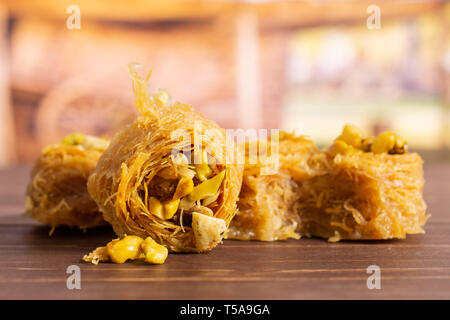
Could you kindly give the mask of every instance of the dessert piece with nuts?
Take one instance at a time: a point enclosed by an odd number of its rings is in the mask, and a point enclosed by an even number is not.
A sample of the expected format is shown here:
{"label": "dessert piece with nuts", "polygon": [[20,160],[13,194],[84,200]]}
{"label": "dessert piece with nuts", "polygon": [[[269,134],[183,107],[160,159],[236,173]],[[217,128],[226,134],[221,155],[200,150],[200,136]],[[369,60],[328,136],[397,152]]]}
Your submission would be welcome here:
{"label": "dessert piece with nuts", "polygon": [[365,152],[372,152],[376,154],[388,153],[389,154],[405,154],[408,150],[406,141],[404,139],[390,131],[383,132],[376,137],[364,137],[359,129],[352,125],[347,124],[340,135],[335,140],[330,149],[331,153],[335,154],[339,153],[344,154],[348,152],[354,152],[359,150]]}
{"label": "dessert piece with nuts", "polygon": [[[229,229],[227,237],[232,239],[273,241],[302,236],[316,236],[335,241],[342,239],[364,239],[374,240],[398,238],[405,238],[407,234],[422,233],[428,217],[422,191],[424,182],[421,157],[416,153],[408,153],[406,141],[388,130],[375,137],[365,137],[359,129],[352,125],[346,125],[330,147],[321,151],[309,140],[302,137],[280,132],[279,147],[279,167],[276,172],[269,174],[260,174],[265,162],[263,157],[255,164],[246,163],[242,188],[238,204],[239,210]],[[269,145],[274,142],[269,139],[268,143],[259,140],[256,145],[261,143]],[[246,144],[246,149],[250,148],[252,144]],[[247,149],[245,155],[249,158]]]}
{"label": "dessert piece with nuts", "polygon": [[317,172],[300,185],[298,207],[298,211],[301,221],[299,232],[306,236],[315,236],[327,238],[331,241],[337,241],[341,239],[382,239],[405,238],[407,234],[421,233],[428,217],[422,191],[424,180],[421,157],[416,153],[408,153],[406,141],[388,130],[375,137],[364,137],[358,128],[347,124],[330,148],[312,155],[317,161],[310,169]]}
{"label": "dessert piece with nuts", "polygon": [[91,198],[87,191],[87,179],[94,170],[97,162],[102,153],[107,147],[109,142],[104,139],[79,133],[75,133],[65,137],[61,143],[47,146],[42,151],[31,172],[31,180],[27,188],[25,206],[26,214],[52,227],[51,232],[58,226],[78,227],[84,229],[106,224],[97,205]]}
{"label": "dessert piece with nuts", "polygon": [[[148,94],[147,80],[140,77],[135,70],[136,65],[130,64],[129,70],[133,80],[133,86],[136,99],[135,103],[141,115],[134,122],[117,134],[98,162],[97,167],[88,182],[88,191],[100,208],[106,221],[110,223],[119,238],[133,235],[145,239],[149,237],[172,252],[206,252],[221,242],[223,235],[236,211],[236,204],[242,180],[242,168],[233,161],[227,162],[228,152],[234,152],[234,143],[217,124],[205,118],[193,110],[191,106],[173,101],[167,91],[160,91],[153,95]],[[150,257],[153,253],[149,250],[146,254]]]}

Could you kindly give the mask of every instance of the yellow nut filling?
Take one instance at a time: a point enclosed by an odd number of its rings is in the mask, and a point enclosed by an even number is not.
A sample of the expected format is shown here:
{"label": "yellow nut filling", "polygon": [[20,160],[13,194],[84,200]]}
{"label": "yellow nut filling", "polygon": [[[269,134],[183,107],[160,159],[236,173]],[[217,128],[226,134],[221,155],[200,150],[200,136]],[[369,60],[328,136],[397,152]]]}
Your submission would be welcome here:
{"label": "yellow nut filling", "polygon": [[196,165],[196,171],[198,178],[202,181],[203,181],[207,180],[210,175],[211,175],[212,171],[208,164],[202,163],[204,164]]}
{"label": "yellow nut filling", "polygon": [[194,184],[192,179],[188,178],[181,178],[178,183],[176,190],[174,194],[173,199],[179,199],[189,194],[193,191],[194,187]]}
{"label": "yellow nut filling", "polygon": [[353,148],[342,140],[336,140],[331,147],[331,148],[330,152],[335,155],[336,154],[345,154],[351,150]]}
{"label": "yellow nut filling", "polygon": [[371,151],[375,153],[380,153],[387,152],[392,149],[395,145],[396,140],[396,136],[391,132],[390,131],[386,131],[386,132],[381,133],[375,140],[372,145]]}
{"label": "yellow nut filling", "polygon": [[361,146],[362,150],[366,152],[370,152],[374,141],[376,139],[373,137],[367,137],[362,140],[362,144]]}
{"label": "yellow nut filling", "polygon": [[341,154],[345,154],[351,151],[356,152],[372,152],[376,154],[388,153],[389,154],[403,154],[407,152],[407,145],[406,141],[397,135],[390,131],[383,132],[376,137],[368,137],[364,138],[358,128],[352,125],[345,125],[341,134],[337,137],[329,150],[332,155]]}
{"label": "yellow nut filling", "polygon": [[337,140],[342,141],[351,146],[358,148],[362,145],[361,144],[363,138],[360,129],[355,126],[348,124],[346,125],[345,125],[341,134],[337,139]]}
{"label": "yellow nut filling", "polygon": [[106,249],[107,254],[112,262],[120,264],[125,262],[128,260],[133,260],[137,258],[140,252],[140,246],[143,241],[143,239],[137,236],[127,236],[122,239],[113,240],[107,244]]}
{"label": "yellow nut filling", "polygon": [[74,133],[65,137],[61,142],[62,145],[73,146],[80,146],[87,150],[96,149],[104,151],[109,145],[109,141],[103,138],[88,135],[81,133]]}
{"label": "yellow nut filling", "polygon": [[407,145],[406,140],[398,136],[396,136],[396,141],[393,149],[388,151],[390,152],[388,153],[397,154],[402,154],[407,152]]}
{"label": "yellow nut filling", "polygon": [[150,237],[148,237],[142,242],[141,247],[142,251],[145,256],[145,261],[152,264],[163,264],[165,261],[168,255],[168,249],[165,247],[159,244]]}
{"label": "yellow nut filling", "polygon": [[180,203],[180,199],[174,199],[176,200],[172,200],[164,204],[163,203],[164,211],[164,219],[166,220],[170,219],[174,216],[178,209]]}
{"label": "yellow nut filling", "polygon": [[66,145],[81,145],[85,137],[85,134],[81,133],[74,133],[67,136],[62,140],[61,144]]}
{"label": "yellow nut filling", "polygon": [[190,192],[189,199],[192,201],[197,201],[215,195],[219,189],[225,176],[225,169],[218,174],[210,179],[209,179],[194,187],[194,188],[191,194]]}
{"label": "yellow nut filling", "polygon": [[[177,213],[179,209],[185,210],[189,210],[194,206],[197,201],[205,199],[208,200],[202,204],[205,205],[209,205],[216,201],[219,195],[219,189],[225,177],[225,170],[223,170],[211,178],[207,179],[213,172],[211,168],[206,164],[202,165],[198,165],[196,170],[198,180],[203,180],[197,171],[204,166],[205,170],[201,172],[205,180],[195,186],[190,169],[185,170],[186,175],[182,176],[177,183],[170,200],[161,201],[156,196],[150,196],[148,199],[148,209],[151,214],[158,217],[163,220],[168,220],[173,218]],[[171,176],[170,168],[162,169],[157,175],[162,178]]]}
{"label": "yellow nut filling", "polygon": [[137,236],[127,236],[122,239],[116,239],[111,241],[104,247],[99,247],[90,253],[84,256],[82,260],[96,264],[103,262],[110,261],[114,263],[122,264],[128,260],[143,259],[147,262],[153,264],[163,264],[168,256],[168,249],[154,241],[151,237],[147,237],[145,240]]}
{"label": "yellow nut filling", "polygon": [[150,213],[160,218],[161,219],[165,219],[164,212],[164,208],[162,204],[158,199],[154,197],[150,197],[148,201],[148,205]]}

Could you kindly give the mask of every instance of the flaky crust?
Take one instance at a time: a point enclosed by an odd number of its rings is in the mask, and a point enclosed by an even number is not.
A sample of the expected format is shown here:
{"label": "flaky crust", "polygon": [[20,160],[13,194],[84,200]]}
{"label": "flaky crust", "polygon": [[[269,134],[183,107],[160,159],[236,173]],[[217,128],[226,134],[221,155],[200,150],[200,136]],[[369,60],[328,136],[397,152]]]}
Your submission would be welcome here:
{"label": "flaky crust", "polygon": [[101,150],[86,150],[78,146],[62,145],[52,145],[45,148],[33,168],[31,174],[31,181],[27,188],[26,197],[26,214],[31,216],[43,223],[53,227],[62,226],[78,227],[84,229],[106,224],[96,204],[88,194],[86,185],[88,177],[92,173],[101,154]]}
{"label": "flaky crust", "polygon": [[424,233],[423,228],[429,216],[425,215],[427,207],[423,197],[424,178],[422,166],[424,160],[416,153],[410,153],[398,155],[357,152],[333,155],[327,152],[323,152],[313,155],[316,160],[315,165],[318,171],[315,177],[306,181],[301,185],[298,209],[302,222],[300,232],[305,235],[319,236],[335,241],[343,239],[363,239],[376,240],[398,238],[405,238],[407,234]]}
{"label": "flaky crust", "polygon": [[[228,239],[271,241],[280,240],[285,240],[289,238],[299,238],[298,229],[301,222],[295,206],[299,197],[298,184],[314,174],[308,162],[311,153],[317,151],[315,144],[306,137],[279,131],[276,141],[273,135],[267,141],[261,140],[254,142],[258,147],[257,163],[251,163],[250,157],[252,147],[250,142],[245,144],[246,163],[244,171],[243,183],[238,204],[239,211],[233,220],[227,235]],[[278,162],[278,167],[274,172],[270,171],[275,169],[274,162]],[[272,153],[278,153],[278,159],[272,157]],[[276,142],[278,146],[272,146]]]}

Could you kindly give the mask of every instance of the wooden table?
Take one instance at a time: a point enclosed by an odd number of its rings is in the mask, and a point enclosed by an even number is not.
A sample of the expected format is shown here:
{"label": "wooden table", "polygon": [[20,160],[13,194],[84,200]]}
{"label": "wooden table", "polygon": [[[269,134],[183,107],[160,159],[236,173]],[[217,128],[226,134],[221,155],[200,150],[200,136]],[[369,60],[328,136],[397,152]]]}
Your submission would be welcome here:
{"label": "wooden table", "polygon": [[[18,167],[0,170],[0,299],[274,299],[353,299],[420,298],[450,299],[450,164],[431,164],[425,167],[427,180],[425,194],[432,217],[426,226],[426,234],[409,236],[406,240],[389,241],[329,243],[319,239],[305,239],[271,243],[257,242],[242,242],[228,240],[208,254],[171,254],[164,265],[157,266],[134,262],[121,265],[107,263],[94,265],[82,262],[81,257],[97,246],[104,244],[114,236],[109,228],[89,231],[85,234],[76,229],[57,229],[52,237],[48,236],[49,228],[21,215],[23,211],[24,191],[30,168]],[[66,282],[68,275],[65,271],[69,265],[78,265],[81,271],[81,290],[67,290]],[[369,290],[366,285],[368,265],[374,265],[381,267],[381,290]]]}

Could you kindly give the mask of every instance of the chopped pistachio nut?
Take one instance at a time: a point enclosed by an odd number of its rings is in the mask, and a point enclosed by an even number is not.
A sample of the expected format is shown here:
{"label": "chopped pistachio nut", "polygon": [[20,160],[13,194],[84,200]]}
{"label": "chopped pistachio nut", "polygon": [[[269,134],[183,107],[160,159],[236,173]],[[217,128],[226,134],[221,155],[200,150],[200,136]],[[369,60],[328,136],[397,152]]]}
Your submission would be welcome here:
{"label": "chopped pistachio nut", "polygon": [[150,237],[147,237],[141,244],[141,248],[143,252],[145,257],[145,261],[152,264],[163,264],[165,261],[168,255],[168,249],[165,247],[159,244]]}
{"label": "chopped pistachio nut", "polygon": [[61,144],[65,145],[76,146],[81,146],[86,149],[93,149],[104,150],[108,147],[109,143],[110,142],[106,139],[80,133],[74,133],[67,136],[62,140]]}
{"label": "chopped pistachio nut", "polygon": [[407,145],[406,141],[402,138],[398,136],[396,136],[396,141],[393,149],[389,150],[388,152],[391,154],[403,154],[407,152]]}
{"label": "chopped pistachio nut", "polygon": [[145,240],[137,236],[126,236],[122,239],[116,239],[111,241],[104,247],[99,247],[87,255],[83,256],[84,261],[96,264],[110,260],[114,263],[123,263],[129,260],[141,259],[144,258],[146,262],[153,264],[160,264],[164,263],[168,255],[168,249],[159,244],[150,237],[147,237]]}
{"label": "chopped pistachio nut", "polygon": [[346,125],[341,134],[334,142],[330,149],[330,154],[345,154],[351,151],[357,151],[372,152],[376,154],[386,153],[393,154],[402,154],[407,152],[407,145],[405,140],[390,131],[383,132],[375,138],[371,137],[363,138],[358,128],[350,125]]}
{"label": "chopped pistachio nut", "polygon": [[205,163],[194,166],[196,167],[196,169],[197,177],[201,180],[199,181],[203,181],[207,180],[210,175],[211,175],[212,171],[208,164]]}
{"label": "chopped pistachio nut", "polygon": [[151,214],[156,216],[164,220],[165,218],[164,213],[164,209],[162,204],[158,199],[154,197],[150,197],[148,201],[148,208]]}
{"label": "chopped pistachio nut", "polygon": [[193,191],[191,192],[189,196],[189,200],[193,201],[197,201],[214,195],[217,193],[220,187],[225,176],[225,170],[223,170],[215,176],[205,181],[194,187]]}
{"label": "chopped pistachio nut", "polygon": [[74,133],[67,136],[62,140],[61,144],[66,145],[80,145],[82,144],[84,139],[85,139],[85,134],[79,133]]}
{"label": "chopped pistachio nut", "polygon": [[201,153],[199,152],[195,154],[194,155],[194,160],[195,168],[197,176],[200,180],[200,181],[204,181],[207,180],[212,173],[212,171],[209,165],[208,164],[208,153],[205,148]]}
{"label": "chopped pistachio nut", "polygon": [[108,243],[106,247],[106,251],[108,255],[112,262],[121,264],[129,260],[133,260],[137,258],[140,252],[140,246],[143,241],[143,239],[137,236],[127,236],[122,239],[116,239]]}
{"label": "chopped pistachio nut", "polygon": [[395,145],[395,136],[392,132],[388,131],[381,133],[375,140],[372,145],[371,150],[372,152],[377,153],[382,153],[387,152],[392,149]]}
{"label": "chopped pistachio nut", "polygon": [[356,127],[352,125],[346,124],[348,125],[345,125],[341,134],[336,140],[342,141],[353,147],[358,148],[361,146],[362,136],[361,131]]}
{"label": "chopped pistachio nut", "polygon": [[375,139],[374,137],[367,137],[362,140],[362,144],[361,147],[364,152],[370,152],[371,150],[372,145]]}
{"label": "chopped pistachio nut", "polygon": [[178,183],[176,190],[173,196],[173,199],[179,199],[189,194],[193,191],[194,187],[194,184],[192,179],[188,178],[181,178]]}
{"label": "chopped pistachio nut", "polygon": [[[213,211],[205,206],[212,204],[217,200],[220,194],[219,189],[225,177],[226,171],[224,170],[212,177],[208,179],[213,173],[212,169],[205,163],[201,165],[196,165],[196,171],[191,170],[189,166],[184,164],[184,160],[188,159],[181,153],[173,158],[174,163],[178,164],[174,167],[166,167],[158,172],[157,176],[167,180],[171,180],[175,178],[179,178],[175,190],[171,196],[171,200],[163,201],[154,196],[149,196],[148,201],[148,209],[151,214],[158,217],[163,220],[173,219],[179,210],[187,211],[197,208],[196,211],[209,216],[213,216]],[[198,185],[194,186],[194,177],[201,181]],[[202,205],[199,201],[204,200]],[[206,152],[202,153],[207,156]]]}
{"label": "chopped pistachio nut", "polygon": [[180,199],[176,199],[167,202],[163,204],[164,210],[164,219],[166,220],[170,219],[174,216],[178,209],[180,203]]}
{"label": "chopped pistachio nut", "polygon": [[335,141],[331,147],[330,151],[332,155],[341,154],[345,154],[349,152],[352,148],[352,146],[348,145],[348,144],[341,140],[335,140]]}

